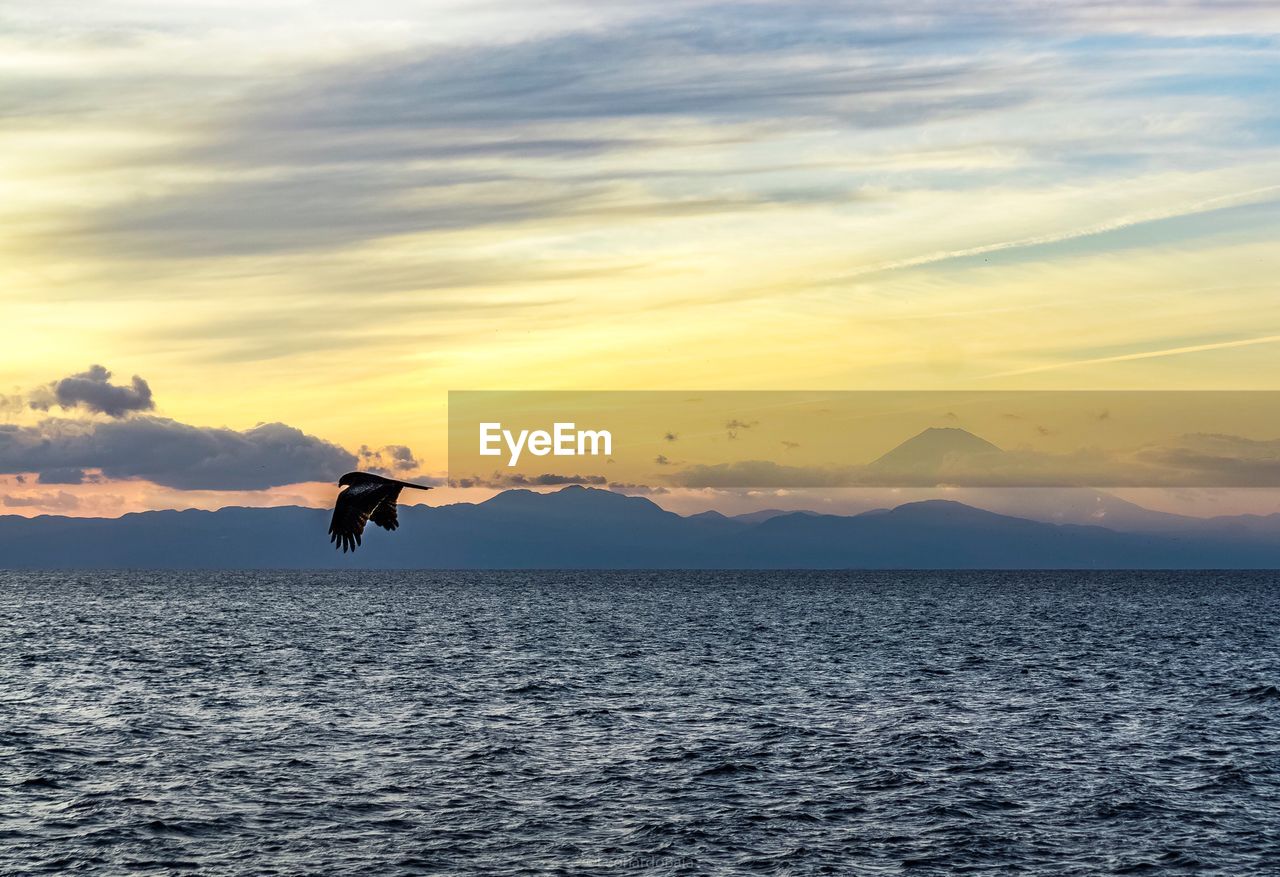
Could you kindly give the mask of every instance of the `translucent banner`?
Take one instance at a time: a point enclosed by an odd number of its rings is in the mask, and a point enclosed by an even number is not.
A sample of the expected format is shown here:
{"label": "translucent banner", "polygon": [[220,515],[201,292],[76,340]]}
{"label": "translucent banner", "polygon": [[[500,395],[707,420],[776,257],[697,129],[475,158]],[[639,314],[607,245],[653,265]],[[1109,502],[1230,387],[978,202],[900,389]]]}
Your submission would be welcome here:
{"label": "translucent banner", "polygon": [[1280,391],[844,391],[733,391],[719,392],[639,391],[456,391],[449,394],[449,472],[455,485],[503,487],[578,483],[620,487],[886,487],[979,486],[1038,487],[1280,487]]}

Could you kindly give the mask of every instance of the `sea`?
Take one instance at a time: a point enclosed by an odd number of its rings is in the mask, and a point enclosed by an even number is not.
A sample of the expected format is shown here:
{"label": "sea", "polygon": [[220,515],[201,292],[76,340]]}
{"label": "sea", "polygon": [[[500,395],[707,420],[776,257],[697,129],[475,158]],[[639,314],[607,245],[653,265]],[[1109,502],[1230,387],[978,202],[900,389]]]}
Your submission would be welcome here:
{"label": "sea", "polygon": [[454,875],[769,874],[909,875],[1280,874],[1280,576],[1274,573],[834,572],[110,572],[0,572],[0,874],[409,874]]}

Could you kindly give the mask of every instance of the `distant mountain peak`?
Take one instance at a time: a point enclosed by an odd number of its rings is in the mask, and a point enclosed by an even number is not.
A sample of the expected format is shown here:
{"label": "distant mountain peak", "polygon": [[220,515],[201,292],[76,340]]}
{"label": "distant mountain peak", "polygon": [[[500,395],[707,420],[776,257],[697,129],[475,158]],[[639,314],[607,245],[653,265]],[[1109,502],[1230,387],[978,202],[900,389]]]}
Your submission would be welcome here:
{"label": "distant mountain peak", "polygon": [[985,519],[1022,520],[1013,517],[996,513],[961,502],[943,499],[930,499],[901,504],[888,511],[889,514],[902,519],[955,520],[953,521]]}
{"label": "distant mountain peak", "polygon": [[903,442],[871,463],[871,467],[886,469],[936,469],[948,463],[974,457],[988,457],[1003,454],[1002,448],[962,428],[950,427],[930,427]]}
{"label": "distant mountain peak", "polygon": [[650,514],[673,515],[646,498],[628,495],[610,490],[574,484],[556,490],[544,492],[521,488],[516,488],[505,490],[482,502],[478,506],[493,509],[509,509],[515,511],[536,507],[544,513],[554,510],[566,513],[612,510],[642,511]]}

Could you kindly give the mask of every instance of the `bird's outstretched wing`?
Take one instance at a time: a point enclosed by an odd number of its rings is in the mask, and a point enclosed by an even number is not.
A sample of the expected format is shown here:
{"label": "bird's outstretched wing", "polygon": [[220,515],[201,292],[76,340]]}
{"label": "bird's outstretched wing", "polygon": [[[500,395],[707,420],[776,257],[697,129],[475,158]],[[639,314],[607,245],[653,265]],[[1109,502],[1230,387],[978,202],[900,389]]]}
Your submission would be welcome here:
{"label": "bird's outstretched wing", "polygon": [[[335,507],[329,530],[331,541],[345,552],[352,551],[361,544],[361,539],[366,523],[384,501],[389,500],[391,508],[391,520],[395,520],[394,504],[400,488],[390,489],[391,485],[368,483],[351,485],[339,494]],[[375,518],[375,522],[382,526],[386,525]]]}
{"label": "bird's outstretched wing", "polygon": [[387,496],[375,507],[370,515],[370,519],[375,525],[392,532],[399,527],[396,504],[401,490],[400,486],[392,486]]}

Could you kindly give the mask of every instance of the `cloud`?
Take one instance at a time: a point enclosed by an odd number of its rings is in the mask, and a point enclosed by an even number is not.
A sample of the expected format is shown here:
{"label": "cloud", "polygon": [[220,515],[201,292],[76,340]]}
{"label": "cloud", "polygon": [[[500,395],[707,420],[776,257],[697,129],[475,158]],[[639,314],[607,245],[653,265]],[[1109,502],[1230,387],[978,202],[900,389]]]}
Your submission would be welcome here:
{"label": "cloud", "polygon": [[667,495],[670,491],[665,487],[632,483],[614,482],[610,482],[607,486],[612,491],[630,495],[649,496]]}
{"label": "cloud", "polygon": [[693,465],[672,474],[668,479],[674,486],[699,488],[770,487],[836,487],[857,484],[861,467],[792,466],[764,460],[749,460],[730,463],[707,465],[703,464]]}
{"label": "cloud", "polygon": [[1027,449],[932,455],[895,462],[891,468],[877,462],[867,465],[792,465],[758,459],[716,464],[696,464],[665,474],[661,480],[678,487],[697,488],[773,487],[784,488],[855,487],[930,487],[941,486],[1000,487],[1280,487],[1280,440],[1257,440],[1222,434],[1188,434],[1169,441],[1139,447],[1111,448],[1083,447],[1069,453],[1048,453]]}
{"label": "cloud", "polygon": [[117,256],[149,258],[198,258],[295,253],[334,249],[407,234],[445,233],[556,220],[594,227],[603,222],[708,216],[766,209],[799,203],[843,205],[869,198],[861,189],[832,187],[821,191],[712,192],[700,197],[671,198],[615,181],[554,180],[540,185],[514,179],[472,183],[454,176],[438,176],[415,168],[392,167],[379,171],[345,171],[338,181],[327,167],[275,171],[269,178],[255,173],[247,180],[219,179],[217,183],[199,184],[130,203],[116,204],[85,217],[85,223],[68,234],[68,240],[96,239]]}
{"label": "cloud", "polygon": [[1280,485],[1280,440],[1254,440],[1232,435],[1199,433],[1185,435],[1165,445],[1152,445],[1140,450],[1135,456],[1139,462],[1172,471],[1171,483],[1175,485],[1193,485],[1227,487],[1260,487]]}
{"label": "cloud", "polygon": [[46,469],[38,473],[37,482],[41,484],[80,484],[85,483],[87,477],[84,469],[76,467],[63,467]]}
{"label": "cloud", "polygon": [[[217,155],[225,160],[275,163],[299,159],[315,164],[483,157],[493,155],[579,160],[586,154],[651,147],[662,136],[657,125],[638,125],[620,136],[615,122],[628,119],[644,122],[681,117],[730,121],[766,119],[844,120],[872,126],[914,122],[927,113],[945,114],[1009,98],[1004,79],[989,74],[977,56],[961,61],[953,46],[957,19],[944,14],[907,19],[887,7],[833,10],[828,3],[753,3],[749,26],[744,26],[742,10],[724,4],[669,8],[621,27],[555,33],[498,44],[411,48],[400,53],[355,60],[290,80],[284,88],[264,89],[245,108],[241,124],[267,137],[236,139]],[[929,38],[953,38],[950,51],[926,45]],[[899,51],[914,41],[916,52]]]}
{"label": "cloud", "polygon": [[992,378],[1018,376],[1055,370],[1133,361],[1154,358],[1169,357],[1264,344],[1268,345],[1280,343],[1280,335],[1269,334],[1254,337],[1179,346],[1156,350],[1144,351],[1041,365],[996,373],[988,376]]}
{"label": "cloud", "polygon": [[[322,275],[307,281],[308,299],[294,300],[283,297],[266,312],[234,310],[227,316],[207,317],[165,324],[162,335],[168,340],[191,341],[191,354],[197,362],[238,363],[281,359],[311,353],[343,351],[372,344],[382,351],[408,347],[420,352],[424,344],[446,343],[452,334],[441,325],[450,317],[495,313],[507,316],[571,305],[571,299],[551,297],[530,298],[499,291],[505,282],[524,276],[529,287],[542,283],[569,281],[606,274],[603,269],[568,266],[556,271],[541,263],[504,261],[468,278],[465,268],[416,260],[395,270],[380,271],[370,265],[357,275],[345,259],[326,262],[319,257],[308,260],[308,267]],[[155,341],[156,329],[141,328],[127,340]],[[416,320],[435,317],[439,332],[414,328]],[[385,314],[393,309],[398,319],[389,325]],[[627,271],[626,266],[613,266],[616,275]],[[324,307],[316,307],[316,298],[325,300]]]}
{"label": "cloud", "polygon": [[80,505],[79,499],[66,491],[59,491],[55,494],[50,493],[16,496],[7,494],[0,498],[0,504],[10,508],[38,508],[43,510],[60,511],[71,511],[77,509]]}
{"label": "cloud", "polygon": [[283,423],[264,423],[247,430],[193,426],[165,418],[145,415],[99,423],[51,417],[34,426],[0,425],[0,473],[39,472],[42,480],[67,478],[76,470],[95,469],[112,479],[145,479],[159,485],[181,489],[252,490],[310,481],[330,481],[356,467],[357,457],[349,451]]}
{"label": "cloud", "polygon": [[[955,25],[944,16],[907,19],[886,8],[835,11],[813,2],[752,4],[749,27],[739,9],[714,4],[641,15],[624,27],[544,33],[498,43],[420,46],[321,66],[265,81],[250,78],[221,108],[217,125],[198,124],[176,146],[147,154],[148,166],[183,169],[135,197],[80,214],[84,222],[62,239],[126,257],[179,258],[318,251],[390,237],[555,219],[597,224],[603,220],[702,216],[800,204],[842,205],[865,197],[863,185],[827,178],[820,182],[699,170],[691,177],[671,159],[654,164],[654,156],[705,148],[730,153],[786,132],[905,128],[1026,104],[1044,78],[1034,65],[1001,63],[990,56],[935,44]],[[693,189],[662,184],[680,173],[699,182]],[[87,106],[100,83],[84,82],[77,97]],[[592,167],[593,156],[608,162],[608,168]]]}
{"label": "cloud", "polygon": [[409,447],[402,445],[388,445],[375,450],[363,444],[358,451],[361,469],[388,477],[400,478],[420,468],[421,463],[413,454]]}
{"label": "cloud", "polygon": [[[957,4],[931,0],[913,2],[789,2],[565,5],[564,18],[523,14],[519,4],[483,4],[510,22],[501,32],[454,32],[461,10],[450,11],[448,32],[402,9],[410,25],[392,49],[345,52],[327,63],[322,52],[290,70],[247,53],[240,63],[186,64],[196,33],[261,49],[256,28],[145,28],[145,19],[99,26],[116,41],[121,33],[147,33],[147,39],[112,48],[111,64],[82,63],[80,76],[17,57],[11,86],[0,99],[0,116],[64,119],[163,120],[170,144],[132,152],[125,160],[161,169],[158,185],[137,185],[144,195],[94,211],[82,231],[108,236],[128,254],[192,256],[309,250],[415,232],[616,210],[678,213],[689,208],[671,187],[654,186],[628,199],[614,183],[692,172],[705,182],[713,172],[654,155],[716,149],[736,179],[720,193],[699,192],[692,202],[701,209],[746,209],[791,198],[822,200],[833,185],[754,183],[738,161],[761,162],[759,143],[793,133],[825,140],[840,131],[876,137],[900,128],[912,144],[927,138],[913,131],[931,123],[956,126],[963,142],[973,140],[973,120],[993,111],[1026,112],[1010,130],[982,124],[983,137],[1012,151],[1043,146],[1045,161],[1059,164],[1068,150],[1090,160],[1127,149],[1140,156],[1151,138],[1186,138],[1150,123],[1129,145],[1108,129],[1104,143],[1026,135],[1044,128],[1038,113],[1071,112],[1087,100],[1104,107],[1162,73],[1176,75],[1166,88],[1204,89],[1193,53],[1158,36],[1266,34],[1278,25],[1276,10],[1264,3],[1047,3],[1037,0]],[[37,60],[53,33],[64,46],[66,22],[55,18],[13,38]],[[132,61],[146,60],[151,46],[180,50],[161,76],[140,73],[116,53],[133,49]],[[1240,54],[1227,40],[1195,46],[1222,83],[1221,56]],[[793,151],[780,151],[764,170],[793,171]],[[336,14],[345,32],[368,25]],[[190,101],[191,94],[217,95],[216,102]],[[413,33],[433,33],[415,46]]]}
{"label": "cloud", "polygon": [[246,430],[197,426],[143,413],[156,407],[148,382],[135,375],[130,386],[111,384],[111,371],[96,363],[90,368],[20,396],[32,410],[47,410],[55,406],[110,417],[109,422],[90,418],[46,418],[34,426],[0,422],[0,474],[37,473],[37,483],[77,485],[111,479],[139,479],[177,490],[250,491],[306,482],[334,481],[342,474],[357,467],[395,477],[417,471],[422,465],[407,445],[395,444],[374,448],[364,444],[355,455],[342,447],[282,423],[263,423]]}
{"label": "cloud", "polygon": [[65,410],[80,407],[90,412],[102,414],[115,418],[122,418],[136,412],[153,410],[155,405],[148,382],[135,374],[129,386],[110,384],[112,373],[102,365],[94,364],[86,371],[58,380],[32,394],[29,404],[32,409],[46,411],[55,405]]}

